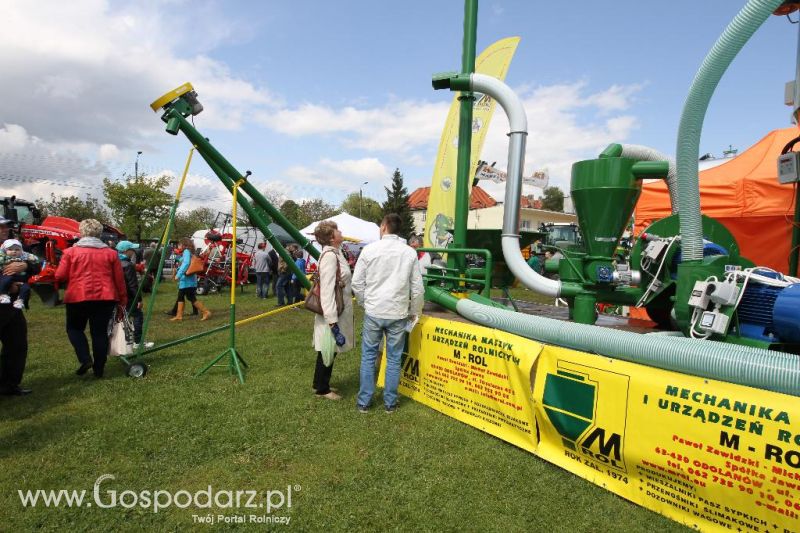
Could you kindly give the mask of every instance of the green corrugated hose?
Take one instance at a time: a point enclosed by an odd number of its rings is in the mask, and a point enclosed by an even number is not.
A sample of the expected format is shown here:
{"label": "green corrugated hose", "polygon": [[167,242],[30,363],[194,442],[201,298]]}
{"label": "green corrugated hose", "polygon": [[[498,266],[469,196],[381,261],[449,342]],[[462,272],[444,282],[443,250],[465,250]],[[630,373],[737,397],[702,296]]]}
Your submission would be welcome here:
{"label": "green corrugated hose", "polygon": [[800,396],[800,359],[797,355],[706,340],[702,341],[680,337],[647,335],[523,314],[484,305],[468,299],[457,299],[440,288],[428,287],[425,297],[476,323],[546,343],[668,370]]}
{"label": "green corrugated hose", "polygon": [[699,146],[703,122],[711,98],[722,76],[737,54],[754,33],[783,2],[783,0],[750,0],[726,28],[704,60],[694,79],[684,105],[679,128],[676,153],[681,245],[683,261],[701,260],[703,256],[703,241],[698,182],[698,168]]}

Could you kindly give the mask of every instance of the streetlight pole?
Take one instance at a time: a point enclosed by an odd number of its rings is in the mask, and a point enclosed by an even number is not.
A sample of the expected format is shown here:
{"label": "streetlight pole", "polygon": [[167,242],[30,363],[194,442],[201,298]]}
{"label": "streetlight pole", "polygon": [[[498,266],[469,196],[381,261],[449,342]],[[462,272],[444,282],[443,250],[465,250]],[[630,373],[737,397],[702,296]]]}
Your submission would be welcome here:
{"label": "streetlight pole", "polygon": [[359,190],[360,199],[359,210],[359,218],[362,218],[363,202],[363,190],[362,190],[364,185],[368,185],[369,181],[365,181],[362,185]]}
{"label": "streetlight pole", "polygon": [[137,151],[137,155],[135,161],[135,178],[138,178],[138,166],[139,156],[144,152],[140,151]]}

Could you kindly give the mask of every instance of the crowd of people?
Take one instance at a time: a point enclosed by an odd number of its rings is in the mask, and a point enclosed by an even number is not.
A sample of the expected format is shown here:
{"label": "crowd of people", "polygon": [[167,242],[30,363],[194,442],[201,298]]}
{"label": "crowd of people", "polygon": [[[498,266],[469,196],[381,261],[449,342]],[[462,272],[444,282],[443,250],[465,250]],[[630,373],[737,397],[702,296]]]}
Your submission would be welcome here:
{"label": "crowd of people", "polygon": [[[361,339],[360,385],[356,403],[359,412],[368,412],[375,394],[376,364],[380,348],[385,340],[386,379],[383,400],[386,411],[393,412],[396,407],[402,354],[407,326],[414,323],[422,308],[423,300],[422,274],[431,261],[427,253],[416,251],[422,240],[413,238],[407,243],[397,235],[401,222],[399,215],[385,216],[380,226],[381,239],[364,247],[353,270],[342,249],[343,235],[334,221],[322,221],[313,233],[322,250],[316,267],[322,313],[314,316],[313,344],[317,353],[312,383],[313,392],[317,397],[333,400],[341,399],[339,392],[330,386],[334,363],[324,361],[322,353],[326,335],[335,339],[335,354],[352,350],[356,339],[352,296],[365,310]],[[109,350],[109,324],[127,313],[133,325],[133,343],[142,343],[143,320],[141,286],[136,266],[139,244],[124,240],[115,244],[101,241],[102,223],[87,218],[80,223],[80,239],[64,251],[55,273],[56,282],[66,286],[64,297],[67,336],[78,359],[77,375],[85,375],[90,369],[96,378],[103,378]],[[39,259],[23,251],[21,243],[10,235],[10,221],[0,220],[0,395],[26,395],[31,390],[20,387],[27,356],[27,324],[23,310],[30,291],[26,280],[39,269]],[[297,268],[291,268],[281,256],[261,242],[253,256],[257,298],[269,298],[271,288],[279,307],[304,301],[303,284],[296,274],[307,270],[302,248],[291,244],[285,249]],[[195,249],[192,239],[184,238],[179,241],[175,250],[179,258],[174,275],[178,288],[172,321],[182,321],[187,299],[204,321],[212,314],[197,297],[197,275],[190,270]],[[142,251],[149,264],[156,247],[150,246]]]}

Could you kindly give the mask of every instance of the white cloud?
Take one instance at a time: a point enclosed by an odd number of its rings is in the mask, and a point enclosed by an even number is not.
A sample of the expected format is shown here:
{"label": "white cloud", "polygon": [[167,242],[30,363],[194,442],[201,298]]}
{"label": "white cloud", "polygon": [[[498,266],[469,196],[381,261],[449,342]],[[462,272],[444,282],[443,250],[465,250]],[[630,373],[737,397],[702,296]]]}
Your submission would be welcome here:
{"label": "white cloud", "polygon": [[310,197],[322,198],[331,203],[336,204],[347,195],[360,189],[365,189],[364,182],[377,183],[383,183],[392,172],[376,158],[366,158],[358,160],[339,160],[323,159],[313,166],[297,165],[286,168],[284,175],[292,185],[291,197]]}
{"label": "white cloud", "polygon": [[[148,108],[148,104],[162,94],[188,80],[196,84],[206,108],[201,120],[205,128],[238,128],[250,110],[268,108],[280,101],[268,91],[232,74],[225,64],[198,53],[196,42],[214,43],[234,35],[229,15],[211,4],[179,2],[163,3],[146,2],[110,7],[108,2],[101,0],[80,0],[66,3],[55,0],[33,2],[0,1],[4,22],[0,38],[0,69],[4,74],[0,114],[6,122],[23,125],[32,135],[50,142],[113,144],[124,150],[137,148],[143,137],[162,135],[163,126]],[[175,20],[184,20],[189,8],[192,12],[190,24],[176,24]],[[181,51],[190,39],[193,45],[189,54]],[[196,16],[199,9],[214,17]]]}
{"label": "white cloud", "polygon": [[381,151],[402,154],[409,154],[415,149],[437,144],[449,107],[448,102],[393,101],[382,107],[366,109],[348,107],[338,110],[327,106],[312,104],[305,104],[295,108],[286,108],[271,114],[263,113],[256,115],[257,120],[281,133],[293,136],[299,136],[315,134],[335,134],[345,146],[370,151]]}
{"label": "white cloud", "polygon": [[120,155],[120,150],[116,145],[112,144],[102,144],[99,149],[98,156],[100,160],[110,160],[117,159]]}

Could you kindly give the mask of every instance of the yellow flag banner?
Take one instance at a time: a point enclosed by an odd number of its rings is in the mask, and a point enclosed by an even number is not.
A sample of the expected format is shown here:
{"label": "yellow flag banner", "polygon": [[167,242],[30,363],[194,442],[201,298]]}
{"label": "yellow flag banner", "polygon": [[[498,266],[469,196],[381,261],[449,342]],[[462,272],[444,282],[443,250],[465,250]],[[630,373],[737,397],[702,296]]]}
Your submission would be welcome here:
{"label": "yellow flag banner", "polygon": [[[459,102],[456,94],[451,105],[441,137],[429,195],[424,236],[426,246],[444,247],[449,240],[448,229],[454,228],[455,190],[457,163],[459,119]],[[483,51],[476,59],[476,72],[492,76],[504,80],[520,39],[516,37],[510,37],[495,42]],[[475,170],[496,103],[490,96],[477,94],[473,107],[473,118],[470,168]],[[469,188],[473,180],[470,177]]]}
{"label": "yellow flag banner", "polygon": [[536,434],[531,401],[531,369],[543,345],[511,334],[466,323],[423,316],[409,337],[409,344],[403,360],[399,392],[434,409],[531,452],[536,449]]}
{"label": "yellow flag banner", "polygon": [[702,531],[745,531],[790,533],[800,531],[800,400],[790,396],[677,373],[547,345],[538,357],[533,395],[535,415],[540,437],[537,455],[636,503]]}

